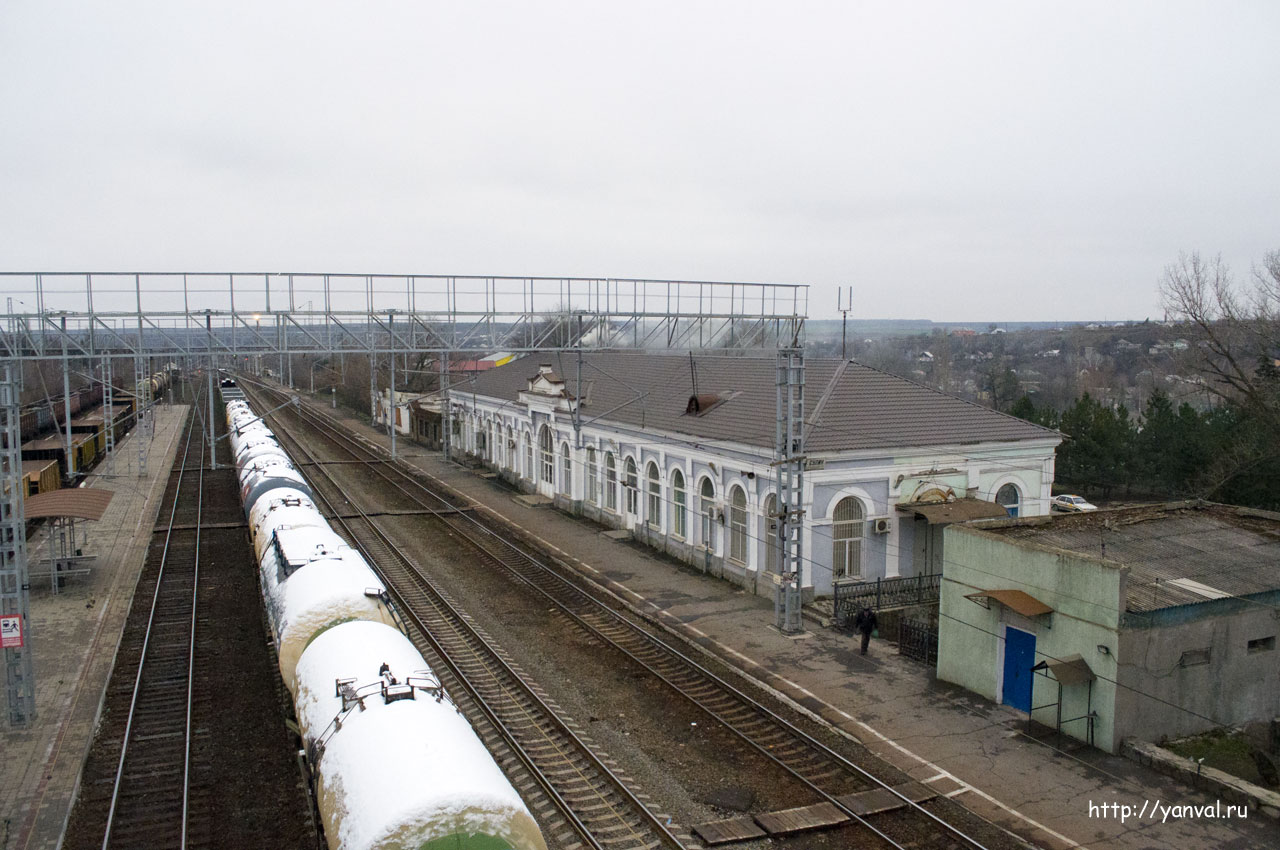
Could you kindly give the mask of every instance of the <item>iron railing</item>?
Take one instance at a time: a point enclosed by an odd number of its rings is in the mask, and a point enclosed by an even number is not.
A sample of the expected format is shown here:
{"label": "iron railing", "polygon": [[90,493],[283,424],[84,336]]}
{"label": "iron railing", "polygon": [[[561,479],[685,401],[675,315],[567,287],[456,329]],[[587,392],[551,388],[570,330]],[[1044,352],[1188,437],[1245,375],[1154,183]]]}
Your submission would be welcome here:
{"label": "iron railing", "polygon": [[873,582],[837,581],[834,586],[834,615],[839,626],[844,627],[850,624],[858,611],[867,606],[877,611],[885,609],[921,605],[936,604],[939,600],[941,574],[931,574],[914,576],[883,579],[879,578]]}
{"label": "iron railing", "polygon": [[931,666],[936,666],[938,655],[938,629],[936,624],[903,619],[899,623],[899,634],[898,645],[900,654]]}

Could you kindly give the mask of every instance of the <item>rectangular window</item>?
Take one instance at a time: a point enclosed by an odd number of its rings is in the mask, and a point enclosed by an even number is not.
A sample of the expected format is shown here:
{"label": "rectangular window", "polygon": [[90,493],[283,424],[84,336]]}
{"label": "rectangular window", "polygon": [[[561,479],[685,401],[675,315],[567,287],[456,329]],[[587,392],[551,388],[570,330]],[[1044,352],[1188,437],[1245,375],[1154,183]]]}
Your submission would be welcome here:
{"label": "rectangular window", "polygon": [[1185,651],[1182,655],[1180,661],[1180,666],[1185,667],[1197,666],[1209,664],[1211,655],[1211,649],[1207,648]]}
{"label": "rectangular window", "polygon": [[1275,635],[1248,641],[1247,652],[1250,654],[1273,651],[1275,647],[1276,638]]}
{"label": "rectangular window", "polygon": [[587,454],[586,477],[584,498],[588,503],[595,504],[597,500],[597,473],[596,456],[593,449],[588,449]]}

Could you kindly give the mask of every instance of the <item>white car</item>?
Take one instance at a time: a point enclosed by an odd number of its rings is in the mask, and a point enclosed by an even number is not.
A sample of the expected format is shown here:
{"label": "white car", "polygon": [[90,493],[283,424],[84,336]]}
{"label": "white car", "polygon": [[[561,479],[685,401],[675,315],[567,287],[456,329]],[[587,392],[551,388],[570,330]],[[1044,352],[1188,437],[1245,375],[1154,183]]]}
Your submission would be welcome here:
{"label": "white car", "polygon": [[1081,497],[1074,495],[1068,495],[1064,494],[1053,497],[1051,504],[1052,509],[1064,512],[1083,512],[1096,511],[1098,508]]}

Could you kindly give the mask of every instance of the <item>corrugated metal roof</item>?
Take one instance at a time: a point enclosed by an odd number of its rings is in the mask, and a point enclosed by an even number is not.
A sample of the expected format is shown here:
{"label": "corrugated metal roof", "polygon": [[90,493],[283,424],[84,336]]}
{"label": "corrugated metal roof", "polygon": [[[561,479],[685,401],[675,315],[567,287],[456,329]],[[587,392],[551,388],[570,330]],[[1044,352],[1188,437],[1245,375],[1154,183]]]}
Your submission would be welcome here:
{"label": "corrugated metal roof", "polygon": [[1095,675],[1087,663],[1080,654],[1076,653],[1061,659],[1049,659],[1038,664],[1032,669],[1047,668],[1061,684],[1068,685],[1085,683],[1096,680]]}
{"label": "corrugated metal roof", "polygon": [[1013,589],[993,589],[965,595],[966,598],[975,600],[984,599],[993,599],[1020,614],[1028,617],[1044,615],[1053,612],[1052,608],[1024,591]]}
{"label": "corrugated metal roof", "polygon": [[50,517],[71,517],[96,521],[101,519],[114,495],[114,491],[92,488],[65,488],[32,496],[25,500],[24,511],[27,519]]}
{"label": "corrugated metal roof", "polygon": [[1179,503],[1056,516],[1052,520],[983,527],[987,531],[1027,542],[1105,558],[1130,568],[1127,586],[1127,610],[1138,612],[1209,601],[1207,595],[1198,585],[1228,596],[1243,596],[1280,589],[1280,515],[1213,504]]}
{"label": "corrugated metal roof", "polygon": [[[775,438],[776,360],[758,356],[694,356],[698,394],[735,394],[700,416],[684,415],[693,388],[690,359],[687,355],[622,352],[582,353],[584,396],[583,417],[597,416],[618,423],[688,435],[696,439],[732,441],[772,451]],[[834,360],[807,360],[805,402],[811,418],[806,447],[811,454],[988,442],[1061,439],[1061,434],[857,363]],[[569,352],[532,355],[464,380],[452,392],[462,395],[470,392],[514,403],[543,363],[552,366],[571,392],[576,388],[577,355]]]}

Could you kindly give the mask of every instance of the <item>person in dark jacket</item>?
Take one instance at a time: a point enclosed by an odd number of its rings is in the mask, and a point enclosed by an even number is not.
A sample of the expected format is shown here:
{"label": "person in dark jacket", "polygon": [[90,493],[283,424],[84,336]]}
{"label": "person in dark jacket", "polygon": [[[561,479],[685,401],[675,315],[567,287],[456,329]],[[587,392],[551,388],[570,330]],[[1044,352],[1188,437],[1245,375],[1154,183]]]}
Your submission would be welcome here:
{"label": "person in dark jacket", "polygon": [[866,656],[871,636],[878,626],[876,614],[870,607],[864,607],[855,617],[853,624],[855,630],[861,634],[861,654]]}

